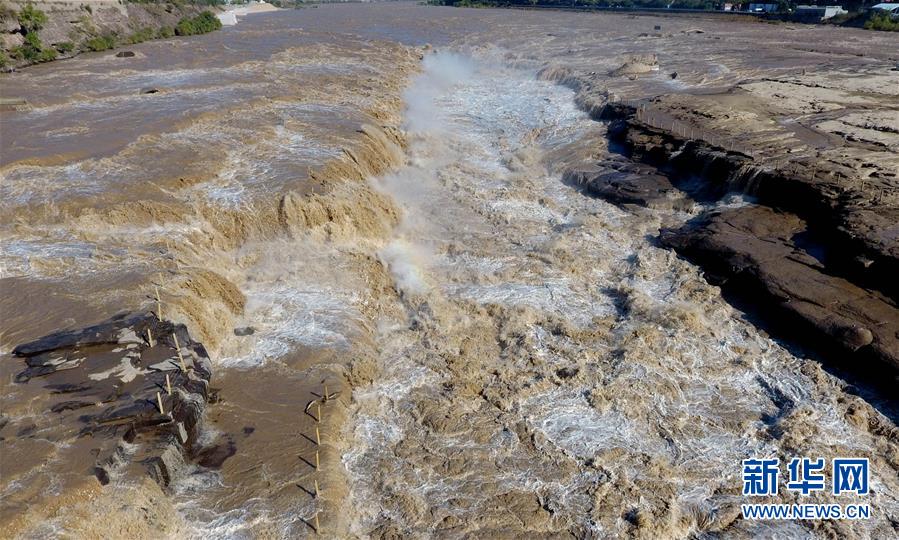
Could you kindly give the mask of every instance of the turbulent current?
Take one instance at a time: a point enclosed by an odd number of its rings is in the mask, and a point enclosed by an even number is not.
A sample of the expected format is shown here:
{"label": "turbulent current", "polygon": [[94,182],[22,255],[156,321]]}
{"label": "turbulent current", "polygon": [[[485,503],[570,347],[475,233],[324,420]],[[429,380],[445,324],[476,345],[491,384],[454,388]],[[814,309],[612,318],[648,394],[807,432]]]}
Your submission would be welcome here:
{"label": "turbulent current", "polygon": [[[706,208],[699,203],[678,210],[622,208],[591,197],[563,181],[565,171],[585,165],[614,172],[627,159],[609,148],[604,126],[578,107],[572,90],[539,77],[532,61],[513,61],[500,49],[408,46],[280,29],[278,47],[246,29],[242,63],[193,58],[203,68],[118,72],[132,87],[163,86],[163,100],[150,107],[134,95],[105,98],[103,85],[72,113],[97,140],[99,157],[81,160],[69,128],[50,133],[27,163],[5,159],[4,203],[17,221],[4,229],[4,273],[58,290],[61,274],[95,294],[114,281],[117,292],[104,300],[147,304],[152,286],[162,286],[166,308],[211,348],[219,400],[208,407],[197,458],[170,486],[171,511],[159,518],[171,537],[293,537],[311,534],[313,525],[343,537],[494,537],[661,538],[707,536],[800,538],[849,534],[887,538],[899,508],[890,422],[874,402],[812,360],[768,337],[726,301],[695,267],[655,242],[660,228],[682,224]],[[856,523],[741,520],[742,459],[841,456],[870,457],[872,519]],[[170,114],[128,145],[106,134],[111,99],[138,117]],[[58,103],[49,101],[17,122],[53,124]],[[83,308],[69,301],[42,324],[51,327]],[[323,412],[303,408],[327,388],[335,392]],[[24,405],[4,411],[19,420],[35,413]],[[784,492],[771,501],[797,503],[798,496]],[[18,480],[4,484],[4,496],[19,492]],[[89,70],[73,80],[89,90]],[[402,101],[384,97],[405,84]],[[10,322],[14,335],[34,321]],[[61,491],[55,480],[35,490]],[[4,391],[7,403],[17,402],[15,390]],[[60,163],[40,153],[69,156]],[[746,204],[738,195],[722,204]]]}
{"label": "turbulent current", "polygon": [[[354,393],[353,448],[344,454],[356,516],[351,529],[356,535],[382,529],[421,535],[433,530],[528,531],[572,531],[577,536],[615,536],[634,531],[657,538],[728,528],[733,534],[803,536],[809,531],[793,522],[777,525],[733,522],[740,497],[740,460],[753,456],[838,455],[859,453],[877,441],[866,424],[846,414],[862,401],[843,394],[840,383],[813,362],[797,358],[744,321],[692,267],[651,241],[659,226],[682,222],[690,214],[630,213],[583,195],[560,181],[562,169],[584,160],[612,166],[615,159],[602,147],[602,127],[576,108],[570,92],[494,61],[440,53],[425,58],[423,73],[406,93],[410,164],[376,183],[402,203],[405,215],[392,243],[380,253],[401,292],[402,317],[378,320],[379,377]],[[895,508],[896,498],[882,490],[873,503]]]}

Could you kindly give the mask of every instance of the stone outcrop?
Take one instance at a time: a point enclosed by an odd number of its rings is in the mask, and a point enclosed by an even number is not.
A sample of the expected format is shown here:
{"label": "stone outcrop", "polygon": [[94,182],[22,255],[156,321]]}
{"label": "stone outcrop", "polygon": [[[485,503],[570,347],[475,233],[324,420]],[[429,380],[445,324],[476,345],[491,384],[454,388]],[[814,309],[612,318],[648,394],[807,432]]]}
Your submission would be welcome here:
{"label": "stone outcrop", "polygon": [[[771,165],[758,162],[748,155],[700,140],[686,140],[669,131],[651,127],[637,120],[633,107],[619,103],[608,105],[603,114],[604,119],[610,120],[609,134],[632,159],[656,166],[668,175],[674,184],[695,199],[713,201],[732,191],[753,196],[761,204],[798,215],[820,234],[827,237],[828,267],[852,281],[881,291],[894,302],[899,301],[899,283],[894,277],[899,274],[899,206],[887,196],[899,188],[899,173],[889,176],[885,174],[861,182],[849,172],[812,163],[800,161]],[[657,181],[651,178],[644,181],[653,184]]]}
{"label": "stone outcrop", "polygon": [[724,209],[706,214],[678,229],[661,231],[661,241],[704,268],[708,277],[715,282],[766,308],[770,314],[775,315],[783,333],[808,336],[819,345],[838,346],[848,367],[866,369],[876,367],[873,360],[899,372],[899,309],[881,294],[861,287],[842,277],[829,274],[826,265],[813,256],[814,250],[803,249],[803,237],[809,235],[807,223],[793,214],[779,212],[766,206],[754,206]]}
{"label": "stone outcrop", "polygon": [[163,487],[167,487],[195,450],[202,418],[210,395],[211,366],[205,348],[191,339],[185,327],[157,319],[152,313],[117,316],[103,323],[78,330],[62,331],[16,347],[12,354],[22,359],[25,368],[15,376],[15,383],[42,386],[46,391],[42,397],[39,391],[33,402],[52,416],[56,427],[44,436],[54,438],[56,443],[78,447],[77,441],[89,440],[94,461],[92,472],[102,484],[108,483],[112,477],[130,474],[149,474]]}
{"label": "stone outcrop", "polygon": [[[609,137],[634,164],[570,171],[565,178],[591,194],[619,205],[638,205],[652,208],[686,206],[691,201],[713,202],[732,192],[748,194],[757,204],[707,212],[678,229],[661,231],[660,241],[702,267],[709,278],[751,308],[763,313],[782,335],[819,349],[838,352],[845,366],[865,370],[886,368],[899,373],[899,284],[894,277],[899,275],[899,210],[884,194],[899,188],[899,177],[883,174],[860,182],[848,172],[800,161],[766,166],[744,153],[696,139],[682,138],[679,134],[641,122],[634,106],[622,103],[607,103],[598,118],[609,122]],[[655,167],[649,172],[642,163]]]}

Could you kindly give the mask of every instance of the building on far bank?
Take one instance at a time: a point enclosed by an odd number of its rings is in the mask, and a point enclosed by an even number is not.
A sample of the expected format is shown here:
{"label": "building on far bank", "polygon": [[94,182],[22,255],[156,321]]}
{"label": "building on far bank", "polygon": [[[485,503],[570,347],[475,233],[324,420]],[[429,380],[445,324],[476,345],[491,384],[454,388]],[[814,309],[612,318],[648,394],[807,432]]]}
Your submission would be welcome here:
{"label": "building on far bank", "polygon": [[827,6],[805,5],[798,5],[795,10],[794,13],[797,18],[804,20],[810,20],[819,21],[828,19],[837,15],[849,13],[841,6]]}
{"label": "building on far bank", "polygon": [[763,12],[767,13],[771,12],[772,13],[778,11],[778,4],[758,3],[749,3],[749,11],[759,13]]}

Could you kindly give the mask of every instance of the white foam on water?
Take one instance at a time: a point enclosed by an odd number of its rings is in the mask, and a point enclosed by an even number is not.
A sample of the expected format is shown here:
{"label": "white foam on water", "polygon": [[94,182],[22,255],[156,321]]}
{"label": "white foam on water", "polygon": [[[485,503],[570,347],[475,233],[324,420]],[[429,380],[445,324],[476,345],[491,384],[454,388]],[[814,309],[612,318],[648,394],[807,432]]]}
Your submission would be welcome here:
{"label": "white foam on water", "polygon": [[221,366],[244,369],[261,365],[268,361],[278,359],[288,355],[299,347],[341,349],[348,349],[354,336],[359,334],[358,320],[362,319],[354,305],[360,300],[351,293],[329,289],[303,289],[285,284],[248,291],[244,320],[257,331],[247,339],[252,340],[251,352],[237,356],[223,357],[217,361]]}
{"label": "white foam on water", "polygon": [[[795,357],[754,328],[703,283],[696,269],[646,240],[662,223],[584,196],[568,186],[541,161],[541,149],[569,144],[596,128],[574,104],[573,93],[498,64],[440,52],[425,59],[425,71],[406,93],[411,165],[383,182],[420,227],[403,227],[402,239],[413,244],[426,239],[437,256],[419,268],[443,302],[530,308],[541,315],[557,317],[589,330],[598,318],[617,321],[608,336],[582,342],[533,324],[521,356],[534,355],[552,369],[576,365],[589,376],[509,398],[501,415],[520,419],[543,438],[547,454],[561,453],[583,464],[606,455],[618,456],[600,465],[635,482],[645,475],[647,457],[671,469],[657,479],[671,486],[679,509],[711,515],[735,501],[727,494],[740,487],[739,462],[748,457],[796,452],[765,432],[794,410],[811,411],[814,416],[800,428],[813,430],[803,444],[856,449],[863,455],[871,446],[870,434],[847,421],[833,404],[840,398],[839,383],[810,361]],[[402,326],[380,335],[382,376],[373,385],[356,390],[354,447],[342,457],[350,475],[352,504],[360,513],[351,530],[362,535],[389,517],[400,527],[418,527],[402,509],[384,506],[384,499],[398,489],[412,493],[424,508],[450,510],[462,520],[473,519],[472,509],[488,502],[491,485],[534,491],[554,513],[556,522],[577,524],[601,538],[627,533],[589,519],[595,501],[588,495],[604,474],[586,466],[570,477],[552,479],[523,460],[517,467],[500,467],[493,475],[435,474],[434,469],[393,455],[396,444],[425,445],[439,456],[488,452],[498,464],[519,457],[515,436],[498,431],[487,443],[474,443],[465,433],[452,435],[428,429],[408,413],[430,395],[439,396],[445,379],[420,359],[435,354],[412,341]],[[801,524],[745,525],[737,533],[800,537],[815,536]],[[569,275],[565,268],[565,255],[594,262],[586,276]],[[528,372],[527,359],[509,355],[506,369]],[[690,212],[663,214],[666,225],[691,218]],[[735,195],[718,204],[738,207],[752,201]],[[885,507],[896,507],[894,495],[876,500]],[[390,471],[389,480],[374,471]],[[462,493],[466,499],[449,504]]]}

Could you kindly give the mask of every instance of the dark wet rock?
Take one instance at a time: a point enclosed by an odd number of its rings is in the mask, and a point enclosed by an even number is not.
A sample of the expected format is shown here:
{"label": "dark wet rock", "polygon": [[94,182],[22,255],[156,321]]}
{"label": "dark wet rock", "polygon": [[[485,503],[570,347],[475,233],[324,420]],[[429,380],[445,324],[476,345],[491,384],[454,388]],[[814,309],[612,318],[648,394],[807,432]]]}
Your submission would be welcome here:
{"label": "dark wet rock", "polygon": [[233,329],[236,336],[247,336],[255,334],[255,328],[251,327],[242,327]]}
{"label": "dark wet rock", "polygon": [[751,206],[710,212],[679,229],[661,231],[661,242],[703,267],[709,278],[726,289],[769,309],[777,316],[777,324],[785,335],[806,335],[816,346],[838,346],[847,365],[876,361],[899,372],[899,310],[889,298],[879,292],[861,287],[842,277],[831,274],[821,260],[796,243],[796,239],[808,233],[807,223],[796,215],[761,206]]}
{"label": "dark wet rock", "polygon": [[118,344],[120,338],[119,334],[123,329],[141,325],[140,330],[145,330],[147,324],[145,315],[136,315],[123,313],[115,316],[106,322],[79,330],[63,331],[54,333],[34,341],[14,347],[12,353],[17,356],[33,356],[40,353],[71,348],[78,346],[85,346],[107,344]]}
{"label": "dark wet rock", "polygon": [[72,393],[77,392],[81,392],[89,389],[91,387],[89,385],[69,384],[51,384],[44,387],[52,392],[50,393],[59,394]]}
{"label": "dark wet rock", "polygon": [[580,370],[576,367],[567,367],[559,369],[555,372],[557,376],[562,379],[568,379],[577,376]]}
{"label": "dark wet rock", "polygon": [[121,51],[116,54],[116,57],[121,58],[130,58],[135,56],[135,53],[132,51]]}
{"label": "dark wet rock", "polygon": [[656,166],[668,175],[673,185],[699,201],[714,201],[729,193],[742,193],[752,196],[761,204],[796,214],[827,239],[829,272],[840,275],[863,287],[876,289],[899,303],[899,236],[896,232],[899,221],[899,208],[887,194],[899,189],[899,177],[882,175],[861,181],[854,176],[828,169],[826,164],[807,162],[785,162],[775,167],[758,165],[751,157],[728,147],[726,140],[720,146],[699,140],[688,140],[671,131],[658,129],[643,123],[637,117],[635,107],[622,103],[608,103],[603,108],[599,118],[609,121],[609,136],[631,159]]}
{"label": "dark wet rock", "polygon": [[624,168],[568,171],[564,176],[564,180],[591,195],[619,205],[633,204],[653,208],[685,208],[693,205],[687,201],[682,191],[675,187],[667,177],[635,167],[630,169]]}
{"label": "dark wet rock", "polygon": [[142,94],[155,94],[159,92],[160,91],[156,88],[144,88],[139,92]]}
{"label": "dark wet rock", "polygon": [[91,402],[79,401],[65,401],[56,404],[51,407],[51,412],[57,413],[69,410],[74,410],[95,405]]}
{"label": "dark wet rock", "polygon": [[237,448],[235,443],[230,438],[223,443],[206,448],[200,451],[197,456],[197,462],[202,466],[209,468],[220,468],[226,460],[236,454]]}
{"label": "dark wet rock", "polygon": [[110,481],[109,471],[99,467],[94,467],[94,474],[102,486],[103,485],[108,485]]}
{"label": "dark wet rock", "polygon": [[[47,392],[45,401],[36,398],[35,403],[57,416],[52,428],[42,427],[40,436],[63,443],[71,442],[71,437],[88,438],[95,444],[93,473],[101,483],[106,483],[113,474],[149,474],[165,487],[192,458],[209,394],[210,362],[204,347],[192,340],[184,326],[158,320],[153,313],[120,315],[100,324],[82,329],[58,332],[15,348],[13,353],[23,359],[24,369],[16,378],[17,383],[38,385]],[[179,343],[183,364],[175,345],[175,334]],[[18,436],[28,436],[28,432],[20,431]]]}

